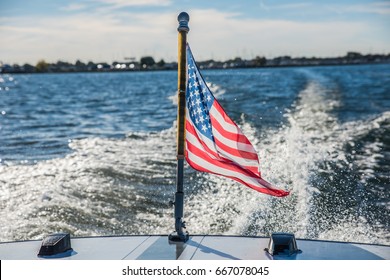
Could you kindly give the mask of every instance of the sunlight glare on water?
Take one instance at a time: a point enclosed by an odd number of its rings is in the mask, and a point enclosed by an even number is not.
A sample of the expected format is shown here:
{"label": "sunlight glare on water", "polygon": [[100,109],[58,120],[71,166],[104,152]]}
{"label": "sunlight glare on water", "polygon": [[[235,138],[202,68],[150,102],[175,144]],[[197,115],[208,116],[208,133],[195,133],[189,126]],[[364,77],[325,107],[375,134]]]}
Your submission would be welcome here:
{"label": "sunlight glare on water", "polygon": [[[184,219],[190,234],[229,234],[266,236],[275,231],[294,232],[298,238],[321,239],[386,244],[390,244],[389,227],[390,118],[389,75],[378,76],[379,71],[390,73],[389,66],[357,66],[353,67],[330,67],[277,69],[257,69],[226,71],[205,71],[204,75],[211,89],[227,112],[238,124],[259,153],[262,176],[277,186],[291,191],[290,196],[283,198],[270,197],[256,192],[226,178],[194,171],[186,165],[185,172],[185,200]],[[175,191],[176,163],[175,159],[176,147],[176,73],[168,72],[33,75],[1,76],[0,87],[4,90],[7,86],[7,98],[0,98],[0,131],[2,139],[0,146],[0,223],[2,227],[0,241],[38,239],[49,233],[64,231],[76,236],[137,234],[167,234],[173,231],[173,209],[168,205]],[[371,87],[376,94],[366,94]]]}

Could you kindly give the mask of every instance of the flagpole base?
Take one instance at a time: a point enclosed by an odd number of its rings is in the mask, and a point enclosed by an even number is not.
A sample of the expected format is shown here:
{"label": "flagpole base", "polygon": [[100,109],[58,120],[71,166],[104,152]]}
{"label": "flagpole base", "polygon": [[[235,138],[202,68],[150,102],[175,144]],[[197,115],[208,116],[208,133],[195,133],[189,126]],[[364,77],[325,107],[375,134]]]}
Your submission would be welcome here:
{"label": "flagpole base", "polygon": [[180,234],[176,232],[172,232],[168,237],[169,243],[184,243],[188,241],[189,239],[189,233],[187,232],[183,232]]}

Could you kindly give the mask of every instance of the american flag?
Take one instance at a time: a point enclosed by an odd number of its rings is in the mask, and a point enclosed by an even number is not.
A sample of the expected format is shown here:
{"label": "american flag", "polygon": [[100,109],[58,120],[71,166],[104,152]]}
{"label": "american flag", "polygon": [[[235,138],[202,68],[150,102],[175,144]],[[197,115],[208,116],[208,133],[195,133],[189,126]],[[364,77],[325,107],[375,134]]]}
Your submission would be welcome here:
{"label": "american flag", "polygon": [[276,188],[262,178],[259,169],[259,158],[254,148],[247,138],[240,129],[228,116],[215,98],[202,77],[196,65],[189,46],[187,44],[187,58],[188,78],[186,94],[186,149],[185,153],[186,159],[190,166],[196,170],[224,176],[237,181],[259,192],[279,197],[288,195],[290,193]]}

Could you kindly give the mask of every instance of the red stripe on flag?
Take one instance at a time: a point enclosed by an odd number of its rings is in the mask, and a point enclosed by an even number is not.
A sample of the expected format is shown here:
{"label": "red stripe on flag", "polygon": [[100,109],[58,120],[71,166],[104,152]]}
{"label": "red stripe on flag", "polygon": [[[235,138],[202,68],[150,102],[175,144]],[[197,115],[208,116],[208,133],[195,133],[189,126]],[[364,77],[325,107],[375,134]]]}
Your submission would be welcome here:
{"label": "red stripe on flag", "polygon": [[230,118],[226,113],[219,103],[220,102],[214,102],[213,105],[218,112],[220,112],[221,115],[225,121],[233,126],[237,127],[238,128],[237,126]]}
{"label": "red stripe on flag", "polygon": [[[210,158],[208,154],[187,142],[188,147],[186,153],[186,159],[190,166],[196,170],[211,173],[218,175],[222,175],[229,178],[239,182],[259,192],[271,195],[280,197],[288,195],[290,193],[275,188],[269,183],[264,180],[260,177],[256,177],[251,174],[238,166],[234,164],[230,164],[222,161],[217,161]],[[195,155],[209,163],[213,168],[206,168],[205,165],[200,165],[196,163],[193,159]],[[243,176],[249,179],[244,181],[244,180],[236,176],[229,175],[230,172],[235,173],[233,172],[241,173]],[[219,168],[220,172],[217,172],[214,170]],[[253,183],[247,182],[252,179]],[[223,168],[226,172],[221,171]],[[192,156],[189,154],[193,154]]]}
{"label": "red stripe on flag", "polygon": [[247,159],[254,160],[258,160],[258,158],[257,154],[241,150],[239,148],[235,149],[230,147],[226,145],[217,138],[214,138],[216,145],[228,153],[235,156],[240,157]]}
{"label": "red stripe on flag", "polygon": [[189,133],[193,135],[200,144],[205,150],[207,153],[215,157],[215,158],[219,158],[220,156],[214,151],[210,148],[200,139],[199,138],[198,134],[195,128],[187,118],[186,123],[186,134]]}
{"label": "red stripe on flag", "polygon": [[[246,169],[251,172],[256,176],[260,176],[260,174],[258,168],[258,161],[251,160],[245,164],[245,159],[240,157],[240,161],[244,163],[238,164],[233,160],[229,158],[225,155],[221,154],[221,150],[216,152],[209,148],[207,144],[202,141],[199,137],[197,132],[195,128],[192,124],[191,121],[186,120],[186,130],[187,130],[186,134],[190,134],[197,140],[195,140],[204,150],[210,157],[216,160],[223,161],[230,164],[235,164],[240,166]],[[252,161],[252,165],[250,165],[250,161]]]}
{"label": "red stripe on flag", "polygon": [[222,135],[226,138],[230,140],[251,145],[250,141],[249,141],[245,135],[241,134],[233,133],[228,131],[224,129],[220,123],[215,118],[211,113],[210,116],[210,117],[213,128],[215,129]]}

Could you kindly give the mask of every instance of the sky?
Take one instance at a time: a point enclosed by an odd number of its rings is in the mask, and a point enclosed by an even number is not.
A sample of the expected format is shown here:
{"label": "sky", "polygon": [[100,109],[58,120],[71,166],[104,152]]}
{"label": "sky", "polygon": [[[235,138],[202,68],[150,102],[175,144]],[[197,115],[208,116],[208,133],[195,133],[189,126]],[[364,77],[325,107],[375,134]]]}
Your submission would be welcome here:
{"label": "sky", "polygon": [[269,58],[287,55],[294,57],[333,57],[345,55],[348,51],[382,54],[390,54],[390,0],[329,0],[325,1],[251,0],[227,0],[223,1],[203,0],[65,0],[0,0],[0,62],[11,64],[35,64],[42,59],[52,64],[60,60],[73,63],[77,60],[99,62],[125,61],[125,57],[138,60],[143,56],[152,56],[157,60],[163,59],[167,62],[177,61],[177,15],[184,10],[190,15],[188,41],[195,57],[198,61],[210,59],[223,60],[239,57],[250,59],[260,55]]}

